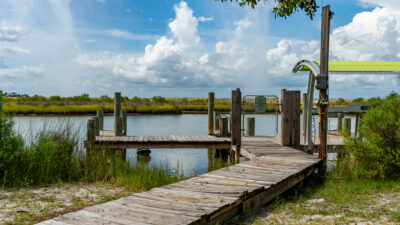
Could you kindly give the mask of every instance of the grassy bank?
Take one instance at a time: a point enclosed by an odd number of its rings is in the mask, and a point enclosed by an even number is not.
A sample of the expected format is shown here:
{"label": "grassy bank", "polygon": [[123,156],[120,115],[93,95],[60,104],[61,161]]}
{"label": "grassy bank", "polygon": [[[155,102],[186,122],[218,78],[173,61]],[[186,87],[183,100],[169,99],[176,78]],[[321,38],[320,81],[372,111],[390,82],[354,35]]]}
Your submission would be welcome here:
{"label": "grassy bank", "polygon": [[297,187],[285,195],[276,199],[271,203],[256,211],[246,217],[237,218],[229,224],[251,224],[255,225],[278,224],[400,224],[400,180],[370,180],[360,179],[346,180],[329,177],[324,184],[320,185],[315,183],[308,186],[304,189]]}

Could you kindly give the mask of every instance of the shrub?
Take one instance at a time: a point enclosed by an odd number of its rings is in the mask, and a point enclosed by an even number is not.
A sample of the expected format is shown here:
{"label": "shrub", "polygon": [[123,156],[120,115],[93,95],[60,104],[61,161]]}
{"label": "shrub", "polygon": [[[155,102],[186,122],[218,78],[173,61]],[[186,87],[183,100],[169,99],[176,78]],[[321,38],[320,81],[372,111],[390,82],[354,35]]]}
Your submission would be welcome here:
{"label": "shrub", "polygon": [[160,96],[154,96],[153,98],[152,96],[152,101],[155,102],[161,103],[166,102],[166,99],[164,97]]}
{"label": "shrub", "polygon": [[345,138],[345,146],[347,151],[349,151],[351,156],[348,162],[351,163],[354,170],[355,175],[363,177],[376,178],[386,178],[395,179],[400,178],[400,96],[394,93],[389,95],[384,99],[376,98],[370,101],[370,109],[363,117],[360,121],[360,133],[362,140],[354,138],[348,137]]}
{"label": "shrub", "polygon": [[336,104],[341,105],[345,104],[346,103],[344,99],[343,98],[339,98],[336,100]]}
{"label": "shrub", "polygon": [[364,102],[364,98],[360,97],[357,98],[352,101],[355,103],[363,103]]}

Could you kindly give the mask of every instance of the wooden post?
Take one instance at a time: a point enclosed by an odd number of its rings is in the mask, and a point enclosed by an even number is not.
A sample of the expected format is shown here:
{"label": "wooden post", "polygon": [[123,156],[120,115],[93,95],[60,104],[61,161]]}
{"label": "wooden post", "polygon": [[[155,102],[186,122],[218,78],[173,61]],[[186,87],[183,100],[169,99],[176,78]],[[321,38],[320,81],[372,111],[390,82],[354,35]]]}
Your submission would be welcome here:
{"label": "wooden post", "polygon": [[307,105],[307,93],[303,93],[302,110],[302,133],[305,137],[306,133],[304,132],[306,132],[306,128],[307,124],[306,125],[307,121],[306,123],[307,120],[306,113],[305,113],[307,109],[306,107]]}
{"label": "wooden post", "polygon": [[89,142],[93,142],[95,140],[96,134],[96,123],[95,119],[92,118],[88,120],[87,125],[87,141]]}
{"label": "wooden post", "polygon": [[227,136],[228,134],[228,118],[226,117],[222,117],[224,118],[220,118],[221,126],[221,131],[223,132],[221,132],[223,136]]}
{"label": "wooden post", "polygon": [[246,135],[249,136],[255,136],[255,117],[247,117],[247,122]]}
{"label": "wooden post", "polygon": [[214,92],[209,92],[208,97],[208,133],[209,135],[213,134],[214,118],[214,100],[215,96]]}
{"label": "wooden post", "polygon": [[323,7],[322,11],[321,32],[321,38],[320,61],[320,76],[326,76],[326,88],[321,88],[319,94],[319,98],[320,102],[319,107],[319,137],[320,143],[318,151],[319,158],[323,160],[325,165],[326,158],[327,142],[327,121],[328,117],[327,114],[329,105],[327,92],[328,86],[328,81],[329,49],[330,22],[332,14],[330,10],[330,6],[328,5]]}
{"label": "wooden post", "polygon": [[282,89],[281,104],[281,141],[282,145],[289,146],[296,146],[300,145],[300,91],[286,91],[286,89]]}
{"label": "wooden post", "polygon": [[220,112],[216,111],[214,111],[214,119],[213,130],[218,130],[219,128],[219,122]]}
{"label": "wooden post", "polygon": [[127,135],[127,110],[123,110],[122,113],[122,135],[125,136]]}
{"label": "wooden post", "polygon": [[343,131],[349,135],[351,136],[351,118],[345,118],[344,120],[344,124]]}
{"label": "wooden post", "polygon": [[95,136],[99,136],[100,131],[99,126],[99,118],[97,117],[92,117],[92,118],[95,122],[94,128]]}
{"label": "wooden post", "polygon": [[209,172],[213,171],[214,167],[215,150],[216,149],[210,149],[209,147],[208,152],[208,172]]}
{"label": "wooden post", "polygon": [[87,128],[86,147],[86,159],[89,160],[90,160],[94,153],[94,146],[93,142],[95,141],[96,133],[96,120],[92,118],[87,121]]}
{"label": "wooden post", "polygon": [[343,125],[343,117],[344,117],[343,113],[338,113],[337,118],[337,130],[339,133],[342,129]]}
{"label": "wooden post", "polygon": [[104,130],[104,111],[101,110],[97,110],[97,116],[99,120],[99,130]]}
{"label": "wooden post", "polygon": [[239,88],[236,88],[238,89],[232,91],[232,103],[231,108],[232,118],[232,145],[235,149],[235,162],[239,162],[240,157],[241,137],[241,92]]}
{"label": "wooden post", "polygon": [[122,118],[120,117],[116,117],[115,120],[116,118],[115,122],[116,120],[115,126],[116,124],[115,131],[114,129],[115,136],[122,136],[123,132],[122,134]]}
{"label": "wooden post", "polygon": [[119,92],[115,92],[114,95],[114,129],[115,133],[117,129],[117,118],[121,118],[121,93]]}

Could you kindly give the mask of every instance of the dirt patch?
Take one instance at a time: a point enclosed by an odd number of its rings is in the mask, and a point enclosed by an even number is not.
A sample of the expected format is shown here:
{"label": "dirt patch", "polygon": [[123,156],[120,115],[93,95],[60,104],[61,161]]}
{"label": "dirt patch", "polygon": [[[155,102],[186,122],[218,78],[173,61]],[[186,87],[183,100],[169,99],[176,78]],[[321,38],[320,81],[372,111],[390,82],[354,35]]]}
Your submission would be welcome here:
{"label": "dirt patch", "polygon": [[96,183],[83,183],[61,184],[45,187],[30,188],[10,189],[0,189],[0,224],[30,224],[42,221],[48,219],[92,205],[102,203],[123,197],[132,194],[132,193],[125,188],[107,183],[98,182]]}

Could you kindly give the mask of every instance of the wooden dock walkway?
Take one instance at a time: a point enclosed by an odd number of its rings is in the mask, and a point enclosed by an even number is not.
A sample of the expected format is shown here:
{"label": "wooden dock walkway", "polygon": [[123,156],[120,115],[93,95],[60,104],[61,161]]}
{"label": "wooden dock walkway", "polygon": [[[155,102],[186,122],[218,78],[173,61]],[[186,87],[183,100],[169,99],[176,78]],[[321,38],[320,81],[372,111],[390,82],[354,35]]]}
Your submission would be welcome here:
{"label": "wooden dock walkway", "polygon": [[[172,184],[152,189],[148,192],[136,193],[130,196],[102,204],[89,207],[79,211],[70,213],[39,224],[56,224],[60,225],[71,224],[133,224],[144,225],[151,224],[155,225],[174,224],[213,224],[220,221],[224,221],[239,213],[245,213],[266,203],[313,174],[321,162],[316,156],[288,147],[283,146],[266,138],[243,138],[241,153],[251,160]],[[128,147],[134,146],[135,138],[127,137],[117,137],[113,140],[102,137],[95,141],[124,141],[117,138],[127,138],[129,142],[133,142]],[[174,141],[179,142],[181,137],[177,137]],[[158,137],[154,140],[162,139],[163,142],[163,137]],[[221,138],[222,142],[226,142],[225,138]]]}

